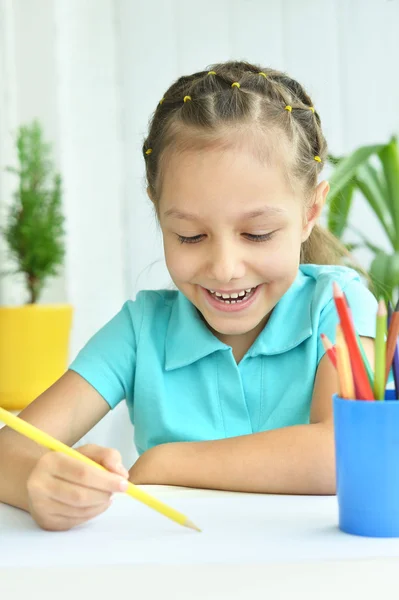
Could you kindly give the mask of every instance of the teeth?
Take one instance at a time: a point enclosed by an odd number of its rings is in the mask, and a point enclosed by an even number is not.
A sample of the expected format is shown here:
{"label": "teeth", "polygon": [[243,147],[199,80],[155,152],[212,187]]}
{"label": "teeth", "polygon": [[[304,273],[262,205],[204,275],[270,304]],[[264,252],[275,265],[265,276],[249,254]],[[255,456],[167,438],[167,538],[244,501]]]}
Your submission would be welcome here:
{"label": "teeth", "polygon": [[[254,288],[248,288],[250,289],[243,290],[237,293],[227,294],[222,294],[213,290],[208,290],[211,292],[210,293],[214,294],[218,297],[220,297],[227,300],[228,299],[233,298],[231,299],[236,299],[240,297],[242,298],[244,297],[246,293],[250,293]],[[239,302],[242,300],[237,300],[235,301]],[[229,303],[231,302],[226,302]]]}

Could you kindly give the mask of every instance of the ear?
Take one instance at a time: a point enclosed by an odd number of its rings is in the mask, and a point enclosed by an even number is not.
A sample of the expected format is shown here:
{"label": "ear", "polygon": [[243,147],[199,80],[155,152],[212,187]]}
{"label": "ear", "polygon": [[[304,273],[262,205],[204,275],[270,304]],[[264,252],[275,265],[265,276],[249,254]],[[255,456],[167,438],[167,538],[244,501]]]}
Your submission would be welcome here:
{"label": "ear", "polygon": [[317,186],[314,193],[313,202],[306,212],[304,222],[302,233],[301,241],[304,242],[307,240],[310,235],[313,228],[321,214],[328,193],[330,188],[328,181],[321,181]]}
{"label": "ear", "polygon": [[154,200],[152,196],[152,195],[149,185],[146,189],[147,193],[148,196],[152,203],[153,201],[154,203]]}

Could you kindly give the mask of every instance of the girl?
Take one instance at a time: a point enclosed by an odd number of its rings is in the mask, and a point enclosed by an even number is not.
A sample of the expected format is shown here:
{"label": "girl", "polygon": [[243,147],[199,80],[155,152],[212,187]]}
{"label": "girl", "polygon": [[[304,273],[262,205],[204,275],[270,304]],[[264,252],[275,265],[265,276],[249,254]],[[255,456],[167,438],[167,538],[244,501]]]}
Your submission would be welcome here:
{"label": "girl", "polygon": [[177,290],[141,291],[134,301],[128,300],[117,315],[88,342],[63,376],[20,414],[23,418],[71,446],[124,398],[127,402],[140,457],[127,473],[116,450],[90,445],[79,449],[111,471],[101,472],[61,454],[46,451],[5,427],[0,433],[0,500],[30,511],[41,528],[66,530],[105,511],[113,492],[124,488],[127,476],[134,483],[167,484],[252,492],[302,494],[334,494],[335,490],[332,396],[337,390],[337,378],[319,339],[322,332],[334,341],[337,319],[331,284],[336,280],[346,295],[367,355],[373,364],[373,343],[377,302],[353,269],[340,265],[346,250],[317,224],[329,187],[327,182],[317,180],[328,153],[318,114],[301,85],[281,72],[242,62],[227,62],[179,79],[168,89],[155,110],[143,148],[150,197],[162,230],[166,264]]}

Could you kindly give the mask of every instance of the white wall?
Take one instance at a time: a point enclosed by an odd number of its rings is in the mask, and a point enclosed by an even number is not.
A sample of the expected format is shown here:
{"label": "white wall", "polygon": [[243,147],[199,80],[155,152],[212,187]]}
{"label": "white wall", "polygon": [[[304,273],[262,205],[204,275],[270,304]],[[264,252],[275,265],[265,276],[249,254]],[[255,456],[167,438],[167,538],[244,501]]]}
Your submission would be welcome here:
{"label": "white wall", "polygon": [[[119,309],[125,298],[133,298],[139,289],[166,287],[170,282],[162,257],[161,240],[145,190],[144,167],[141,148],[150,115],[169,84],[180,75],[226,59],[244,59],[286,71],[306,85],[320,114],[332,153],[348,152],[361,144],[387,141],[393,132],[399,132],[397,60],[399,56],[399,0],[205,0],[201,2],[169,0],[0,0],[0,210],[9,202],[13,183],[3,169],[15,159],[11,136],[19,124],[38,116],[54,146],[54,157],[64,179],[64,205],[68,231],[66,264],[60,276],[48,284],[42,302],[70,302],[76,307],[71,343],[71,359],[88,338]],[[352,219],[381,246],[387,246],[382,233],[363,201],[356,201]],[[19,303],[23,297],[23,287],[11,279],[0,280],[0,302]],[[99,437],[111,428],[111,419],[126,428],[124,407],[97,427]],[[364,251],[358,256],[367,267],[370,256]],[[4,245],[0,244],[0,261],[4,261]],[[123,452],[132,452],[129,444]]]}
{"label": "white wall", "polygon": [[[399,53],[399,2],[376,0],[301,0],[204,0],[200,3],[175,0],[164,2],[136,2],[121,0],[119,7],[118,33],[120,56],[125,142],[126,179],[129,205],[129,289],[132,296],[141,288],[163,286],[168,277],[163,267],[161,243],[153,241],[154,229],[150,206],[144,192],[144,166],[141,154],[141,143],[146,131],[147,119],[168,86],[179,75],[203,69],[207,64],[233,58],[243,59],[284,70],[304,84],[317,106],[331,151],[336,154],[349,152],[359,145],[387,141],[393,132],[399,132],[399,83],[395,75]],[[375,222],[374,215],[362,199],[356,198],[353,209],[353,218],[367,235],[383,247],[390,248],[381,229]],[[365,266],[369,266],[371,255],[366,249],[356,254]],[[151,270],[143,273],[144,267],[157,258],[161,261]],[[357,237],[348,233],[345,240],[354,241]]]}

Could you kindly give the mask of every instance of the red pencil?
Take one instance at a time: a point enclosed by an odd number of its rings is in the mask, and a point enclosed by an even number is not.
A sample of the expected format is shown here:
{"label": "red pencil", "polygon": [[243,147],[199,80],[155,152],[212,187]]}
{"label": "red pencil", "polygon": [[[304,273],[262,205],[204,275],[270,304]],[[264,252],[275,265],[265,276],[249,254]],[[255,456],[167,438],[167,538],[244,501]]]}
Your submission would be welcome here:
{"label": "red pencil", "polygon": [[357,394],[360,400],[374,400],[373,390],[370,385],[357,341],[352,319],[345,299],[343,293],[338,284],[334,281],[333,286],[333,294],[336,307],[339,316],[340,322],[349,353]]}
{"label": "red pencil", "polygon": [[322,333],[321,336],[322,342],[328,356],[332,364],[336,369],[337,367],[336,353],[336,349],[335,347],[326,335]]}
{"label": "red pencil", "polygon": [[[350,316],[351,322],[354,329],[354,325],[353,316],[347,299],[346,295],[344,291],[342,291],[342,295],[345,301],[349,316]],[[356,379],[352,374],[353,381],[355,389],[355,392],[356,398],[360,398],[360,391],[359,391]]]}
{"label": "red pencil", "polygon": [[386,370],[385,379],[387,383],[390,370],[392,366],[394,355],[398,340],[399,330],[399,302],[398,302],[393,313],[392,313],[389,326],[387,339],[386,346]]}

